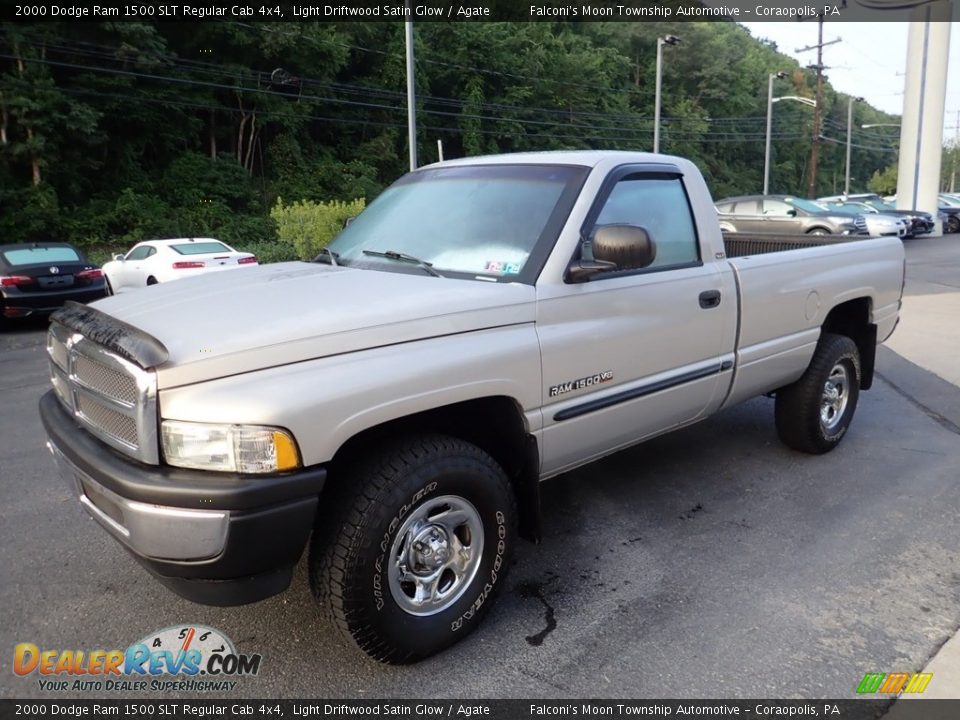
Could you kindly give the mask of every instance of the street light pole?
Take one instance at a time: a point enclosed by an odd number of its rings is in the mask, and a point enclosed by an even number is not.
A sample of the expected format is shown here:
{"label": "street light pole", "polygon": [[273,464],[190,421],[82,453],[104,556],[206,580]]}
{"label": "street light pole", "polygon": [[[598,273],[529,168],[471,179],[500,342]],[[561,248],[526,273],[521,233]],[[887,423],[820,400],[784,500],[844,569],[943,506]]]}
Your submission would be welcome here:
{"label": "street light pole", "polygon": [[851,147],[853,108],[853,103],[858,102],[863,100],[863,98],[850,96],[848,100],[848,117],[847,130],[846,153],[846,164],[845,177],[844,196],[849,195],[850,189],[851,161]]}
{"label": "street light pole", "polygon": [[770,73],[768,76],[768,88],[767,107],[766,130],[763,195],[765,196],[769,194],[769,177],[771,146],[772,113],[773,99],[773,83],[774,79],[783,79],[788,76],[785,72],[781,71],[776,73]]}
{"label": "street light pole", "polygon": [[[413,39],[413,21],[405,21],[405,28],[407,92],[409,163],[411,172],[417,168],[416,107],[415,102],[415,73]],[[409,1],[407,7],[409,8]]]}
{"label": "street light pole", "polygon": [[659,152],[660,121],[661,111],[662,62],[662,50],[664,45],[675,45],[680,42],[680,38],[674,35],[668,35],[664,38],[658,37],[657,41],[656,68],[655,92],[654,130],[653,149],[654,154]]}

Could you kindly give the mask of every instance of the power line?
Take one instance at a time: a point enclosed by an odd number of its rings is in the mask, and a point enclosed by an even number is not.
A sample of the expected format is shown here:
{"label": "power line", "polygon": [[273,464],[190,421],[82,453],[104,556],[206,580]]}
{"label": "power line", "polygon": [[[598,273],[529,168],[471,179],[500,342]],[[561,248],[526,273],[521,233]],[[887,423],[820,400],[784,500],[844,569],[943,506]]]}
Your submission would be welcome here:
{"label": "power line", "polygon": [[[239,93],[253,93],[289,99],[289,94],[258,87],[241,87],[203,80],[176,77],[82,64],[60,62],[52,60],[36,58],[25,58],[25,62],[38,63],[59,67],[174,83],[216,89],[223,89]],[[612,126],[578,125],[571,122],[565,124],[552,120],[535,120],[459,112],[426,109],[422,111],[427,114],[460,119],[477,119],[495,122],[546,127],[560,127],[565,129],[604,130],[633,133],[645,133],[650,131],[645,127],[625,127],[621,124]],[[346,105],[354,107],[401,112],[404,108],[396,106],[336,98],[305,95],[300,94],[300,99]],[[738,133],[720,133],[713,131],[716,135],[726,135],[729,139],[745,140],[757,138],[760,134]],[[696,139],[702,137],[701,133],[686,133],[675,131],[671,134],[677,139]],[[3,58],[18,59],[13,55],[0,54]],[[643,122],[646,118],[637,118],[633,120]],[[631,141],[637,141],[637,137],[631,137]]]}
{"label": "power line", "polygon": [[[637,114],[584,112],[564,109],[508,105],[426,95],[420,95],[424,101],[456,107],[474,106],[499,110],[509,110],[523,112],[536,112],[561,116],[565,118],[599,118],[615,121],[620,119],[631,122],[652,122],[651,118]],[[383,96],[403,100],[405,93],[374,87],[322,81],[300,77],[298,81],[337,92],[359,95]],[[765,120],[761,116],[691,117],[665,116],[663,121],[677,123],[708,123],[712,125],[733,124],[760,124]],[[263,81],[269,74],[256,70],[251,74],[233,73],[223,68],[196,61],[189,61],[192,70],[219,77],[226,77],[234,79]],[[44,43],[43,47],[67,54],[87,55],[104,59],[119,60],[115,52],[101,52],[72,48],[68,45]],[[404,111],[404,105],[382,107]],[[171,60],[169,64],[176,66],[181,60]],[[483,120],[491,118],[476,116]],[[287,92],[278,94],[288,96]]]}

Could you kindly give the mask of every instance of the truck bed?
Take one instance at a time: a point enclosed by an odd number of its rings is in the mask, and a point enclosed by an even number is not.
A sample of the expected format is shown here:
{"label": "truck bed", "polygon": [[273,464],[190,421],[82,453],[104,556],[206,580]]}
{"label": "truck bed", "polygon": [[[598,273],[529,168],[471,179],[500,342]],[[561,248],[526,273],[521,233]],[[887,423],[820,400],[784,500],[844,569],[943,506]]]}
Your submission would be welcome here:
{"label": "truck bed", "polygon": [[723,233],[723,239],[727,257],[731,258],[758,255],[769,253],[870,240],[870,236],[860,235],[800,235],[733,233]]}
{"label": "truck bed", "polygon": [[877,326],[878,339],[882,341],[892,331],[898,312],[903,279],[903,244],[897,237],[873,238],[865,236],[789,236],[735,234],[723,236],[728,262],[735,274],[739,299],[740,321],[737,343],[736,376],[728,404],[769,391],[797,379],[808,365],[821,333],[821,328],[830,309],[851,300],[861,299],[864,321]]}

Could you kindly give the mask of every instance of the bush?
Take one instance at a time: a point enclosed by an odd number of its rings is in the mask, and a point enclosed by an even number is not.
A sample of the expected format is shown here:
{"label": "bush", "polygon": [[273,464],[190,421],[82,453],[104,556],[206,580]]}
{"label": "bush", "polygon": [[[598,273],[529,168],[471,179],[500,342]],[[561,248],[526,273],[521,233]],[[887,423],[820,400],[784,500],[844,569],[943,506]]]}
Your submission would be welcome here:
{"label": "bush", "polygon": [[335,201],[327,202],[298,201],[285,207],[281,198],[278,199],[270,214],[277,226],[277,234],[281,242],[291,244],[298,257],[305,260],[311,260],[341,231],[347,219],[358,215],[365,206],[365,199],[361,198],[348,202]]}
{"label": "bush", "polygon": [[296,251],[292,244],[280,241],[262,241],[258,242],[246,242],[233,245],[237,250],[252,253],[256,255],[259,263],[263,264],[298,260]]}

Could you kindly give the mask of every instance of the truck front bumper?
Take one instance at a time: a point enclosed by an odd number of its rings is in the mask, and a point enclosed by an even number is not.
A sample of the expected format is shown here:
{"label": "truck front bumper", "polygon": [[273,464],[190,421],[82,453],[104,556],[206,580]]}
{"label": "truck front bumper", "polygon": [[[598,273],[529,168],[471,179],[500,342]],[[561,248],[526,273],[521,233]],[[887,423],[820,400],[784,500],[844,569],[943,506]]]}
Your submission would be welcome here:
{"label": "truck front bumper", "polygon": [[50,391],[40,400],[40,415],[49,438],[48,445],[64,478],[84,509],[162,583],[180,596],[199,603],[223,606],[254,602],[286,590],[312,530],[319,496],[326,479],[326,468],[316,467],[275,475],[246,475],[197,471],[142,464],[108,447],[79,426]]}

